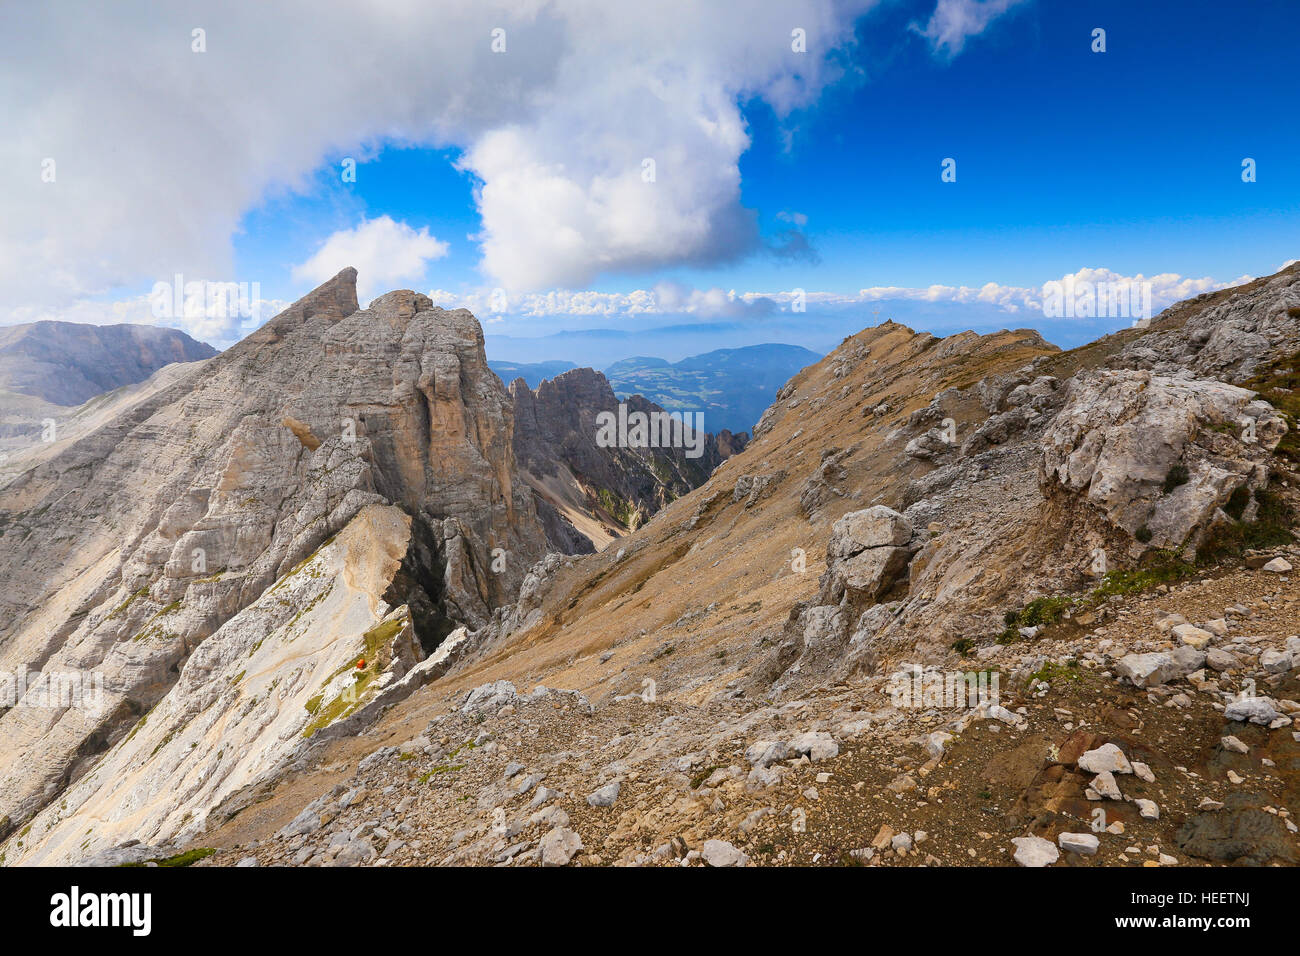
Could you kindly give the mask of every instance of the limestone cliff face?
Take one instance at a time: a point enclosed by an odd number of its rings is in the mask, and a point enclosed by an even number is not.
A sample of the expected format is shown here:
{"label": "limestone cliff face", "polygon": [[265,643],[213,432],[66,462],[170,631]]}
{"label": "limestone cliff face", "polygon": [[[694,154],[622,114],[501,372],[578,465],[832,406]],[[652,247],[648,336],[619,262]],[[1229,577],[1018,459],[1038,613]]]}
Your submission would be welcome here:
{"label": "limestone cliff face", "polygon": [[407,553],[413,518],[394,505],[366,505],[336,537],[219,628],[186,661],[174,686],[87,775],[74,783],[12,841],[8,863],[74,863],[132,839],[151,844],[183,840],[200,830],[222,803],[273,775],[330,723],[346,721],[382,696],[392,701],[421,664],[409,606],[392,607],[385,599]]}
{"label": "limestone cliff face", "polygon": [[[509,385],[515,408],[515,450],[520,469],[535,491],[554,547],[571,553],[591,550],[571,540],[573,531],[589,530],[597,521],[616,536],[637,527],[667,504],[702,484],[722,461],[745,446],[745,435],[701,436],[698,456],[685,447],[603,447],[598,441],[601,413],[618,414],[619,402],[603,373],[580,367],[544,381],[533,391],[522,378]],[[625,401],[628,414],[663,414],[665,410],[636,394]],[[575,511],[591,516],[592,523],[574,528]]]}
{"label": "limestone cliff face", "polygon": [[435,309],[426,297],[406,290],[387,294],[362,311],[356,306],[355,271],[349,268],[286,310],[251,336],[15,478],[0,491],[0,671],[103,677],[100,709],[19,703],[0,713],[0,823],[11,831],[89,770],[172,687],[194,650],[372,505],[395,505],[412,519],[387,605],[406,604],[423,654],[459,624],[477,627],[514,596],[527,570],[545,551],[530,491],[515,475],[512,401],[485,361],[481,329],[470,312]]}

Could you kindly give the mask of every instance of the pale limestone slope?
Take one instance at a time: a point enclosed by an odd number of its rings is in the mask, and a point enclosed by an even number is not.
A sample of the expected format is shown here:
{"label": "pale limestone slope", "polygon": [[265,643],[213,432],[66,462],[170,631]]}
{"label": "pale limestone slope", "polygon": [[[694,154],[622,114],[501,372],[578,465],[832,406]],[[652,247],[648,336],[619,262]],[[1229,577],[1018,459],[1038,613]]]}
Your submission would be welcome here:
{"label": "pale limestone slope", "polygon": [[[296,751],[317,721],[337,710],[340,716],[360,705],[419,661],[419,649],[404,607],[392,616],[391,635],[376,626],[393,610],[382,598],[403,559],[412,518],[394,506],[368,505],[327,545],[216,631],[188,660],[173,688],[101,762],[32,822],[30,832],[14,841],[15,863],[51,865],[71,862],[132,839],[151,844],[181,839],[202,829],[211,810],[231,795],[273,773]],[[367,678],[357,687],[359,673]]]}

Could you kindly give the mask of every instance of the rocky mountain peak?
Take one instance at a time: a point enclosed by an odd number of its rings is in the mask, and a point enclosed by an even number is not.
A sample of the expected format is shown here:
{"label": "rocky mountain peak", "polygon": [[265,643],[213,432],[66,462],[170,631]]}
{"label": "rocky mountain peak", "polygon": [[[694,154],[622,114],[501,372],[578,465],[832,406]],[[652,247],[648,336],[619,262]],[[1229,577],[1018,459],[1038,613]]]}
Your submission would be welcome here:
{"label": "rocky mountain peak", "polygon": [[[525,574],[546,550],[531,495],[515,471],[513,402],[498,378],[486,366],[481,328],[470,312],[434,309],[427,297],[408,291],[391,292],[358,310],[355,269],[347,269],[299,300],[241,343],[19,475],[0,490],[0,665],[50,673],[102,673],[106,698],[93,714],[79,708],[13,707],[0,716],[0,816],[19,822],[41,807],[173,688],[196,648],[213,639],[239,640],[254,623],[244,616],[272,588],[294,574],[370,505],[395,506],[406,516],[391,585],[369,584],[368,610],[339,635],[355,641],[398,603],[406,607],[410,631],[428,653],[458,626],[482,627],[499,606],[514,600]],[[355,587],[356,573],[347,571],[336,587]]]}
{"label": "rocky mountain peak", "polygon": [[236,353],[257,348],[266,343],[278,342],[286,335],[305,323],[318,318],[328,323],[336,322],[359,311],[356,288],[357,270],[349,266],[292,304],[227,351]]}
{"label": "rocky mountain peak", "polygon": [[635,415],[666,421],[668,412],[637,394],[620,403],[604,373],[588,368],[576,368],[541,382],[533,391],[521,377],[512,382],[509,390],[515,406],[515,454],[524,478],[536,494],[539,511],[554,547],[565,552],[586,552],[636,528],[670,502],[699,486],[727,456],[744,447],[744,437],[727,434],[721,446],[718,437],[696,426],[700,420],[686,416],[687,430],[675,444],[675,435],[659,440],[606,442],[602,434],[602,425]]}

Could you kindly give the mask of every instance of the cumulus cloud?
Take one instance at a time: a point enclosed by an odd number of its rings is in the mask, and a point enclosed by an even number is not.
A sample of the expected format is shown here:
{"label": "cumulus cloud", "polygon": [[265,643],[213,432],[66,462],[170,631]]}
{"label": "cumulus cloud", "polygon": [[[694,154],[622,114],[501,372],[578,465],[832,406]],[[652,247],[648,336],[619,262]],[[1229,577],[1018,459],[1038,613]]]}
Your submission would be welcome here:
{"label": "cumulus cloud", "polygon": [[864,301],[901,300],[964,303],[978,302],[993,305],[1011,314],[1023,310],[1041,312],[1054,287],[1067,288],[1081,288],[1086,284],[1121,289],[1143,290],[1143,294],[1149,294],[1152,310],[1157,312],[1182,299],[1251,281],[1251,276],[1243,276],[1225,283],[1208,277],[1194,278],[1168,273],[1147,276],[1140,273],[1129,277],[1109,269],[1085,267],[1073,273],[1048,281],[1037,287],[1018,287],[989,282],[977,287],[965,286],[934,285],[922,288],[876,287],[860,289],[859,298]]}
{"label": "cumulus cloud", "polygon": [[361,302],[405,283],[415,285],[423,283],[428,262],[447,255],[449,245],[430,235],[427,226],[419,230],[386,215],[373,219],[365,220],[355,228],[334,232],[309,259],[293,268],[293,278],[319,285],[349,265],[358,269],[358,296]]}
{"label": "cumulus cloud", "polygon": [[665,279],[651,289],[612,293],[608,292],[555,290],[543,293],[509,294],[500,289],[455,293],[445,290],[433,290],[428,293],[435,305],[448,309],[465,308],[490,324],[494,315],[507,314],[523,318],[540,318],[554,316],[592,317],[633,317],[641,315],[686,315],[704,318],[740,317],[774,311],[777,306],[766,297],[743,294],[717,287],[701,289]]}
{"label": "cumulus cloud", "polygon": [[[738,160],[750,142],[738,104],[759,97],[783,117],[808,104],[841,75],[836,52],[853,42],[853,21],[878,0],[796,0],[781,4],[663,0],[654,4],[613,4],[582,0],[524,3],[513,0],[392,0],[360,7],[342,0],[268,0],[255,4],[68,1],[7,7],[0,36],[0,107],[7,119],[0,162],[11,173],[0,196],[0,300],[18,308],[58,308],[117,289],[146,286],[178,272],[220,280],[255,281],[263,277],[235,274],[231,240],[244,214],[269,196],[306,188],[325,159],[370,155],[384,142],[459,147],[460,167],[475,179],[483,269],[489,282],[520,290],[583,286],[598,274],[732,259],[760,246],[753,214],[741,206]],[[806,52],[795,52],[795,29],[802,31]]]}
{"label": "cumulus cloud", "polygon": [[651,288],[620,293],[556,291],[535,294],[507,295],[483,290],[460,294],[438,289],[429,293],[435,304],[448,308],[467,308],[479,315],[504,313],[523,318],[567,315],[612,317],[663,314],[737,318],[790,310],[797,301],[806,309],[835,310],[885,302],[911,302],[963,305],[988,305],[1010,314],[1044,312],[1044,302],[1055,284],[1064,287],[1147,288],[1154,312],[1187,298],[1252,281],[1252,275],[1221,282],[1210,277],[1192,278],[1173,273],[1126,275],[1106,268],[1084,268],[1033,287],[1006,285],[991,281],[977,286],[930,285],[921,287],[881,286],[863,288],[852,294],[802,289],[740,292],[718,288],[699,289],[678,282],[662,281]]}
{"label": "cumulus cloud", "polygon": [[935,55],[951,58],[961,53],[967,40],[982,33],[997,18],[1027,0],[940,0],[926,25],[913,24],[913,28],[928,40],[931,50]]}

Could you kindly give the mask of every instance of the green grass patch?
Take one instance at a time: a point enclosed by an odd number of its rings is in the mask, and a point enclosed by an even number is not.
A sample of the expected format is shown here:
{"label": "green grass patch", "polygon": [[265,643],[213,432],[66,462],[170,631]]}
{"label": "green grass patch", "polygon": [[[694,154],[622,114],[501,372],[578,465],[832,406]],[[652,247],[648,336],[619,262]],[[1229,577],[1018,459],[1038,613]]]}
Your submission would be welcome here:
{"label": "green grass patch", "polygon": [[1174,583],[1196,574],[1196,567],[1179,558],[1173,551],[1160,549],[1145,553],[1136,568],[1109,571],[1103,578],[1102,583],[1085,599],[1088,606],[1095,606],[1112,596],[1138,593],[1161,585]]}
{"label": "green grass patch", "polygon": [[429,782],[432,777],[457,771],[464,768],[465,764],[443,764],[435,767],[418,778],[418,782],[423,783]]}
{"label": "green grass patch", "polygon": [[1290,543],[1296,539],[1291,531],[1295,517],[1289,505],[1280,495],[1265,487],[1254,492],[1256,507],[1255,520],[1248,522],[1241,520],[1249,501],[1249,493],[1239,500],[1236,492],[1224,510],[1233,520],[1229,523],[1221,523],[1209,529],[1197,550],[1197,563],[1203,565],[1214,564],[1228,558],[1239,556],[1246,550],[1268,548]]}
{"label": "green grass patch", "polygon": [[1079,667],[1077,660],[1072,659],[1063,664],[1048,661],[1039,670],[1030,675],[1028,680],[1031,684],[1036,681],[1041,681],[1054,686],[1069,682],[1077,682],[1082,679],[1082,672]]}
{"label": "green grass patch", "polygon": [[[378,624],[364,633],[362,640],[362,650],[360,654],[336,670],[323,684],[327,686],[348,670],[356,670],[357,674],[350,693],[341,693],[326,703],[323,699],[323,692],[309,699],[305,707],[314,718],[303,731],[302,736],[308,738],[327,725],[352,713],[360,704],[369,685],[374,682],[387,666],[388,650],[393,639],[407,623],[404,619],[396,618]],[[364,661],[364,667],[358,669],[357,665]]]}
{"label": "green grass patch", "polygon": [[1165,584],[1173,583],[1198,573],[1195,566],[1178,558],[1175,553],[1165,550],[1156,550],[1145,553],[1136,568],[1109,571],[1092,591],[1084,595],[1041,597],[1033,600],[1020,610],[1008,612],[1004,618],[1006,627],[995,643],[1010,644],[1026,639],[1019,634],[1019,628],[1035,626],[1045,629],[1063,620],[1067,611],[1073,614],[1096,608],[1113,596],[1134,594]]}
{"label": "green grass patch", "polygon": [[215,848],[196,848],[165,858],[156,858],[146,861],[120,864],[124,867],[143,867],[148,863],[153,863],[160,867],[174,868],[179,867],[187,867],[218,852]]}

